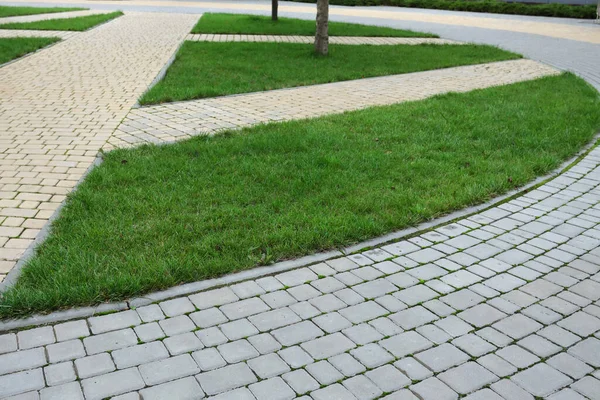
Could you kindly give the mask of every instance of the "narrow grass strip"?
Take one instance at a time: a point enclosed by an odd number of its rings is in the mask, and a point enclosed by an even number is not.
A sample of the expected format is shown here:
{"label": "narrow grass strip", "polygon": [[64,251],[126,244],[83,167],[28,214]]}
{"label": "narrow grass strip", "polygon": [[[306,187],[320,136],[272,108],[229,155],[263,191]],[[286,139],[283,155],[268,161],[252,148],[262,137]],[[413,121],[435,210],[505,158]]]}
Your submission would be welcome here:
{"label": "narrow grass strip", "polygon": [[0,318],[125,298],[152,291],[350,244],[400,229],[486,200],[520,186],[557,167],[587,143],[600,128],[600,100],[595,90],[570,73],[538,80],[458,94],[447,94],[425,100],[300,121],[264,125],[211,137],[199,137],[173,145],[151,146],[110,152],[68,200],[49,237],[25,268],[19,282],[0,299]]}
{"label": "narrow grass strip", "polygon": [[[315,36],[316,26],[314,21],[282,17],[273,22],[270,17],[256,15],[215,13],[204,13],[191,33],[238,34],[285,35]],[[329,35],[334,36],[350,36],[405,37],[438,37],[437,35],[385,27],[329,21]]]}
{"label": "narrow grass strip", "polygon": [[491,46],[475,45],[397,45],[385,46],[363,45],[340,45],[330,46],[330,54],[326,58],[315,55],[312,45],[288,43],[231,43],[185,42],[179,51],[174,62],[163,79],[140,98],[140,104],[154,104],[164,102],[185,100],[309,85],[429,70],[520,58],[520,56]]}
{"label": "narrow grass strip", "polygon": [[0,6],[0,18],[6,17],[19,16],[32,15],[54,13],[66,12],[71,11],[77,11],[88,10],[85,8],[75,8],[53,7],[30,7],[8,6]]}
{"label": "narrow grass strip", "polygon": [[40,49],[61,40],[60,38],[24,38],[0,38],[0,65]]}
{"label": "narrow grass strip", "polygon": [[119,11],[105,14],[98,14],[80,17],[68,18],[45,20],[32,22],[14,23],[0,24],[0,29],[36,30],[70,31],[84,31],[103,23],[123,15],[123,13]]}

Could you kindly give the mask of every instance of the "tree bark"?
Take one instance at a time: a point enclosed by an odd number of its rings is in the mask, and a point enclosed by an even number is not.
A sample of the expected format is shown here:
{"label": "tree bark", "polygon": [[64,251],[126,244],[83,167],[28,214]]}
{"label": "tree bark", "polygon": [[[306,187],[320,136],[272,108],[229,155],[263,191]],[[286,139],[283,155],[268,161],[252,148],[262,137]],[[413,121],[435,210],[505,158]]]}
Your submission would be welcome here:
{"label": "tree bark", "polygon": [[272,20],[274,21],[278,20],[278,0],[272,0]]}
{"label": "tree bark", "polygon": [[316,32],[314,45],[316,53],[322,55],[328,55],[328,28],[329,0],[317,0]]}
{"label": "tree bark", "polygon": [[597,22],[600,22],[600,0],[598,0],[597,11]]}

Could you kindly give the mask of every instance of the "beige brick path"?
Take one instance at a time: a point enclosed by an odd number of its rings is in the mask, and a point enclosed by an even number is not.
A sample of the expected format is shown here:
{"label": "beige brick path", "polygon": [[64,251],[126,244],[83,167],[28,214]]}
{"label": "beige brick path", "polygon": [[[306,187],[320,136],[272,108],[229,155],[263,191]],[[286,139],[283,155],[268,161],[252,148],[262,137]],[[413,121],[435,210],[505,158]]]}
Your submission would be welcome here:
{"label": "beige brick path", "polygon": [[[314,36],[290,36],[269,35],[213,34],[191,34],[187,36],[186,40],[190,41],[211,42],[275,42],[312,44],[314,41]],[[328,41],[332,44],[346,44],[397,45],[444,44],[463,44],[463,43],[450,40],[433,38],[412,38],[390,37],[337,37],[331,36]]]}
{"label": "beige brick path", "polygon": [[110,13],[112,11],[102,10],[83,10],[81,11],[74,11],[58,13],[52,13],[31,15],[8,17],[0,18],[0,24],[23,22],[31,22],[38,21],[55,19],[72,18],[93,15]]}
{"label": "beige brick path", "polygon": [[0,38],[25,37],[58,37],[64,40],[81,34],[81,32],[67,31],[47,31],[25,30],[14,30],[0,29]]}
{"label": "beige brick path", "polygon": [[0,281],[13,266],[69,192],[94,160],[98,151],[106,142],[114,130],[189,32],[199,16],[191,14],[126,13],[126,15],[0,69]]}
{"label": "beige brick path", "polygon": [[375,106],[422,99],[449,91],[460,92],[529,80],[558,73],[555,69],[530,60],[517,60],[391,76],[247,94],[167,104],[140,108],[132,110],[105,146],[106,150],[147,142],[158,143],[184,139],[195,135],[211,133],[224,129],[241,127],[267,122],[313,117],[331,113],[337,113]]}

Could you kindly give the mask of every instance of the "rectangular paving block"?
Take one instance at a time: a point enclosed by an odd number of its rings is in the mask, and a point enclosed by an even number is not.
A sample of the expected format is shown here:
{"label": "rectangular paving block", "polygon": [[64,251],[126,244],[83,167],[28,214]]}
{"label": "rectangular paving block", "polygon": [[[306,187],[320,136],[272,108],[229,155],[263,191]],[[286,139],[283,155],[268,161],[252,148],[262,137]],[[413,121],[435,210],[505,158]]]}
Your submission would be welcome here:
{"label": "rectangular paving block", "polygon": [[167,350],[162,342],[158,341],[145,344],[137,345],[113,351],[111,355],[118,369],[123,369],[151,362],[169,357]]}
{"label": "rectangular paving block", "polygon": [[36,328],[18,332],[17,336],[19,347],[19,349],[28,349],[45,345],[53,343],[56,341],[53,328],[50,326],[46,326],[44,327]]}
{"label": "rectangular paving block", "polygon": [[126,311],[118,312],[106,315],[89,318],[87,319],[93,334],[98,334],[127,328],[141,324],[140,318],[136,311],[132,310],[128,310]]}
{"label": "rectangular paving block", "polygon": [[116,369],[111,357],[107,352],[94,355],[78,359],[74,361],[78,376],[82,379],[94,376],[105,374],[113,371]]}
{"label": "rectangular paving block", "polygon": [[197,375],[197,378],[203,390],[209,395],[214,395],[244,386],[257,382],[257,378],[245,363],[239,363]]}
{"label": "rectangular paving block", "polygon": [[356,347],[356,345],[342,334],[338,332],[333,334],[309,341],[301,344],[301,347],[311,355],[314,359],[318,360],[328,358],[347,351]]}
{"label": "rectangular paving block", "polygon": [[200,386],[194,377],[185,378],[169,382],[141,390],[140,394],[144,400],[160,400],[167,399],[190,400],[197,400],[204,397],[204,393],[200,387]]}
{"label": "rectangular paving block", "polygon": [[200,370],[197,365],[189,354],[181,355],[169,358],[140,365],[139,367],[139,371],[144,381],[149,385],[157,385],[166,382],[198,373]]}
{"label": "rectangular paving block", "polygon": [[302,320],[290,309],[286,307],[266,312],[249,317],[249,321],[261,332],[263,332],[300,322]]}
{"label": "rectangular paving block", "polygon": [[290,346],[311,340],[324,335],[324,332],[311,321],[305,321],[285,327],[274,330],[270,333],[275,337],[275,339],[285,346]]}
{"label": "rectangular paving block", "polygon": [[37,348],[33,349],[25,350],[0,355],[0,375],[2,375],[34,368],[42,366],[46,364],[46,355],[43,348]]}
{"label": "rectangular paving block", "polygon": [[137,337],[132,329],[123,329],[125,330],[116,331],[88,337],[83,340],[84,345],[88,354],[91,355],[103,352],[116,350],[122,348],[138,344]]}
{"label": "rectangular paving block", "polygon": [[221,288],[199,293],[189,296],[189,298],[196,307],[201,310],[234,302],[240,299],[238,297],[229,287]]}
{"label": "rectangular paving block", "polygon": [[55,325],[54,328],[56,338],[58,342],[81,338],[89,336],[90,332],[87,324],[85,320],[78,320],[76,321],[71,321]]}
{"label": "rectangular paving block", "polygon": [[86,400],[99,400],[137,390],[143,388],[145,384],[137,368],[131,368],[122,370],[103,375],[93,377],[82,380],[81,383]]}
{"label": "rectangular paving block", "polygon": [[46,346],[46,350],[48,355],[49,362],[53,363],[65,361],[83,357],[86,355],[82,341],[75,339]]}
{"label": "rectangular paving block", "polygon": [[41,389],[45,386],[44,376],[41,368],[0,376],[0,398],[4,398],[10,396]]}
{"label": "rectangular paving block", "polygon": [[271,309],[259,298],[254,297],[221,306],[219,309],[231,320],[248,317],[252,315],[267,311]]}
{"label": "rectangular paving block", "polygon": [[385,349],[392,353],[395,357],[400,358],[407,356],[407,355],[416,353],[420,351],[425,350],[433,346],[433,343],[428,340],[416,332],[412,331],[408,332],[402,333],[387,339],[382,340],[380,343]]}

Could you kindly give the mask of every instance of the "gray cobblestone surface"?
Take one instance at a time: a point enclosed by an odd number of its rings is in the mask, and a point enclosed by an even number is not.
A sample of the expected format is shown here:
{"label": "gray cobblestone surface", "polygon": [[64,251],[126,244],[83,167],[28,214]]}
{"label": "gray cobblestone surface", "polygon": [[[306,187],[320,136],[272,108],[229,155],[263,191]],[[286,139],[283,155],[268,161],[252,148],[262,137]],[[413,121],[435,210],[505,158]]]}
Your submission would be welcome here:
{"label": "gray cobblestone surface", "polygon": [[[0,335],[0,398],[39,391],[42,398],[75,398],[100,399],[119,395],[159,398],[289,399],[293,398],[340,399],[454,399],[464,396],[469,399],[598,399],[600,383],[600,252],[600,149],[595,149],[573,168],[538,188],[491,209],[409,239],[366,252],[219,289],[215,289],[122,312]],[[486,243],[499,251],[471,251],[471,258],[461,257],[459,248],[471,249]],[[529,222],[515,225],[499,223],[508,219]],[[441,244],[446,245],[444,254],[432,248]]]}

